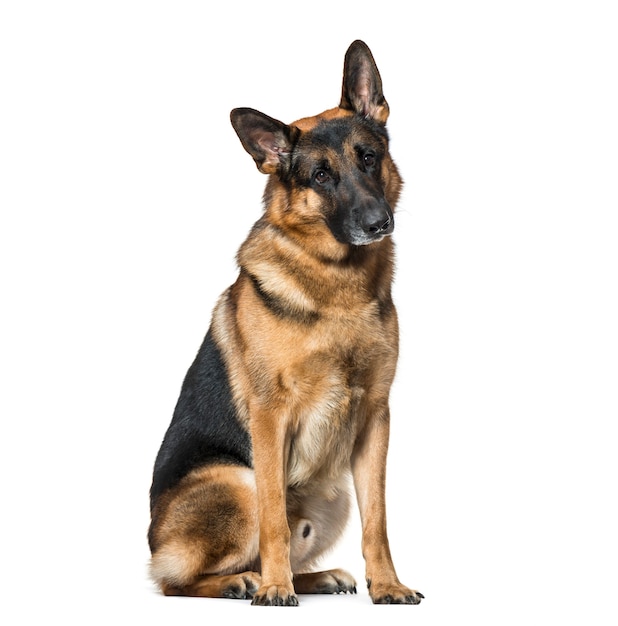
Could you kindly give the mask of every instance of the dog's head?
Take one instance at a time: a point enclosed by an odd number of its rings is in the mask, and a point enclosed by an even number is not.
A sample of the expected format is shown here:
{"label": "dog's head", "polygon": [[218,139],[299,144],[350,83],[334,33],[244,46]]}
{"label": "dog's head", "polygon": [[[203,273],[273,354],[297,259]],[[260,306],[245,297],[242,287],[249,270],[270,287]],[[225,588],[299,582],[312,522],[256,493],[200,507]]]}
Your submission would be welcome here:
{"label": "dog's head", "polygon": [[249,108],[234,109],[231,114],[232,124],[245,148],[254,159],[259,170],[271,176],[265,194],[267,215],[276,222],[298,232],[311,232],[313,239],[326,235],[340,244],[360,246],[373,243],[392,233],[394,225],[393,208],[399,195],[402,181],[388,151],[388,137],[385,125],[390,110],[382,92],[381,78],[369,48],[362,41],[354,41],[345,55],[342,94],[339,106],[312,117],[303,118],[289,125]]}

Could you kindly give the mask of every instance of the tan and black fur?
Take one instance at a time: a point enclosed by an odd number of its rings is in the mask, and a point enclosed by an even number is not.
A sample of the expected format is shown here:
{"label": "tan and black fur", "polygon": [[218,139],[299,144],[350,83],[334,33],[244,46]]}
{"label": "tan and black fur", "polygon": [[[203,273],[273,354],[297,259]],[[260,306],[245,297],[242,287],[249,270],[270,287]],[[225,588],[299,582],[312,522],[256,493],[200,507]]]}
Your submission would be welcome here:
{"label": "tan and black fur", "polygon": [[342,570],[314,572],[316,562],[340,537],[349,513],[351,476],[362,520],[362,546],[369,592],[372,602],[418,604],[423,595],[399,583],[390,554],[385,519],[385,471],[389,432],[389,394],[398,354],[398,322],[390,291],[393,274],[393,211],[403,182],[389,153],[385,124],[389,113],[377,67],[367,45],[356,40],[346,53],[340,106],[287,125],[251,109],[234,109],[230,119],[241,141],[261,171],[269,176],[264,196],[265,211],[238,252],[239,278],[218,300],[207,335],[185,379],[175,412],[156,460],[151,491],[151,575],[165,595],[253,598],[253,604],[297,605],[297,594],[356,592],[353,576]]}

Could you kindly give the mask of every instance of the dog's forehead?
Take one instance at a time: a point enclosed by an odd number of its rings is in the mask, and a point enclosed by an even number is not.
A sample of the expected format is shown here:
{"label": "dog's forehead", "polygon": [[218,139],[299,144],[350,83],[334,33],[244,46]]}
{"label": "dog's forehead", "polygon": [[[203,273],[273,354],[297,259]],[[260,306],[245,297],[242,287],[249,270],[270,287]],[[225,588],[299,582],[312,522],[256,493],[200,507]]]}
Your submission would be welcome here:
{"label": "dog's forehead", "polygon": [[342,154],[359,146],[366,146],[373,145],[377,149],[384,145],[386,138],[385,133],[380,126],[357,116],[322,120],[309,130],[301,133],[297,143],[298,152],[308,155],[318,153],[331,152]]}
{"label": "dog's forehead", "polygon": [[353,112],[349,110],[337,107],[329,109],[319,114],[302,118],[294,122],[291,124],[303,132],[309,131],[324,121],[335,119],[339,119],[353,116]]}

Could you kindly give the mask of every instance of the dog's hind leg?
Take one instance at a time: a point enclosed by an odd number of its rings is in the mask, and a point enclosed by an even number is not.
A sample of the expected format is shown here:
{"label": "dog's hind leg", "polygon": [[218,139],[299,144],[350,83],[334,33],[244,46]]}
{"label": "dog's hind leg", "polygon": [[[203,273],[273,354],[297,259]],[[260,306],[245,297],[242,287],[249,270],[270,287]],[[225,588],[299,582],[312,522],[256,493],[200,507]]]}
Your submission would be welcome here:
{"label": "dog's hind leg", "polygon": [[153,510],[153,520],[150,533],[152,556],[150,567],[151,576],[166,595],[179,595],[242,598],[252,596],[260,581],[260,575],[255,572],[258,554],[258,526],[256,492],[253,471],[244,467],[228,465],[203,467],[190,473],[175,487],[160,497]]}

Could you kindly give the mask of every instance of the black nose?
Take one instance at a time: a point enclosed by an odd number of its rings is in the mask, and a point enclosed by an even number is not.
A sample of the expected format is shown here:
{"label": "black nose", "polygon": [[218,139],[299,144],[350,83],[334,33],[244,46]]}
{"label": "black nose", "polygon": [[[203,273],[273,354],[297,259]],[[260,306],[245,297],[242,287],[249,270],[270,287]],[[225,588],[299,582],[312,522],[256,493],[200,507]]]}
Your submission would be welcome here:
{"label": "black nose", "polygon": [[383,206],[375,206],[362,212],[361,220],[360,220],[362,229],[368,234],[374,235],[389,234],[393,229],[393,216],[389,209]]}

